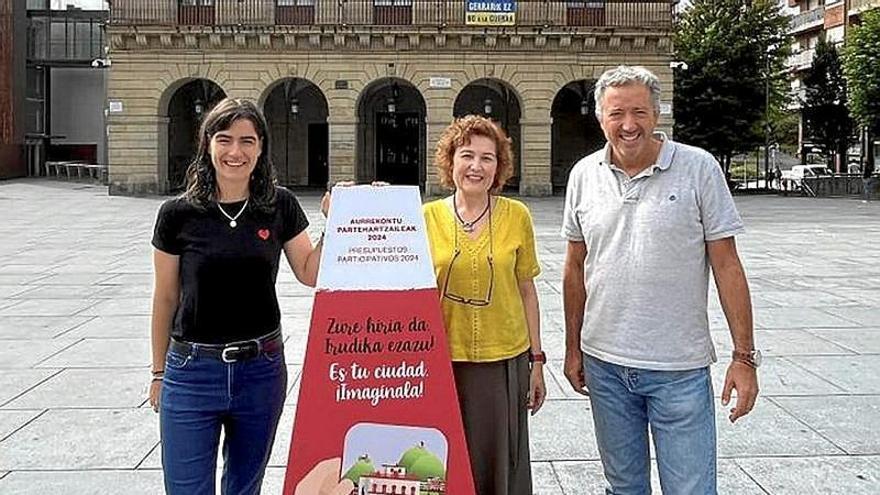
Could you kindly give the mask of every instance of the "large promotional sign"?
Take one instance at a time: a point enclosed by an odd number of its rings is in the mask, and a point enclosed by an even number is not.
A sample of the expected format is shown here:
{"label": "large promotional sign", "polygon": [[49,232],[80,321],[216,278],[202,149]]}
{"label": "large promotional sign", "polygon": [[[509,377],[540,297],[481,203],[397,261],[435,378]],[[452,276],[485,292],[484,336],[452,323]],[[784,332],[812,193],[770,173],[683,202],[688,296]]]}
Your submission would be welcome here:
{"label": "large promotional sign", "polygon": [[408,186],[359,186],[334,188],[300,387],[284,489],[285,495],[365,495],[369,494],[470,495],[475,493],[425,229],[418,187]]}
{"label": "large promotional sign", "polygon": [[478,26],[511,26],[515,24],[516,18],[516,0],[474,1],[467,0],[466,3],[466,24]]}

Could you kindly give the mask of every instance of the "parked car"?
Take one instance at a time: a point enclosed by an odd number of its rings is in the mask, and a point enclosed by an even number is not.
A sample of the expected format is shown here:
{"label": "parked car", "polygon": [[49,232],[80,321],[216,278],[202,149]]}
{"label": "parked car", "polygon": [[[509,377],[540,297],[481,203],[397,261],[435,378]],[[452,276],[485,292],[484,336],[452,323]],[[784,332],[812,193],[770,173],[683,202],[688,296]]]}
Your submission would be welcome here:
{"label": "parked car", "polygon": [[782,172],[782,181],[788,183],[790,189],[798,189],[802,186],[802,182],[804,178],[820,177],[825,176],[834,176],[834,172],[825,165],[795,165],[789,170]]}

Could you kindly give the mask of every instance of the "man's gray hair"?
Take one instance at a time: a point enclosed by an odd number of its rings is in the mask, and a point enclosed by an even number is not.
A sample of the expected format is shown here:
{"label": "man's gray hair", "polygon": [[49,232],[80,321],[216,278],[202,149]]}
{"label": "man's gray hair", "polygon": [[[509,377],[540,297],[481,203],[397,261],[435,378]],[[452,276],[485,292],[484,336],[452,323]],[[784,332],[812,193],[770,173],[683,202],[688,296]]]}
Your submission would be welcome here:
{"label": "man's gray hair", "polygon": [[658,77],[646,68],[639,66],[633,66],[621,65],[617,67],[606,71],[601,75],[594,88],[595,108],[596,117],[601,120],[602,114],[602,100],[606,90],[610,87],[614,87],[623,86],[629,84],[644,84],[649,90],[656,115],[660,113],[661,84]]}

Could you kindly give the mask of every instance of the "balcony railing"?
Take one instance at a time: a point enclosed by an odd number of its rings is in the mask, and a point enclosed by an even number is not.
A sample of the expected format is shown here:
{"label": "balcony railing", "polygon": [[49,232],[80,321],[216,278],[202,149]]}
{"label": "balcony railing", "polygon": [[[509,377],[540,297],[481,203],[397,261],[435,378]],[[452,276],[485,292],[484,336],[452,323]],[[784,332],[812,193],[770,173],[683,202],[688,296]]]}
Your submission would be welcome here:
{"label": "balcony railing", "polygon": [[849,8],[850,8],[850,14],[862,12],[874,8],[880,7],[880,0],[850,0]]}
{"label": "balcony railing", "polygon": [[797,71],[804,70],[811,67],[816,49],[810,48],[811,49],[806,49],[790,56],[787,63],[789,70]]}
{"label": "balcony railing", "polygon": [[[380,26],[457,27],[466,25],[466,0],[113,0],[110,12],[110,23],[114,25],[149,25],[166,26],[189,25],[220,26],[273,26],[296,25],[337,26]],[[530,27],[626,27],[648,29],[669,29],[672,25],[674,0],[609,0],[601,1],[517,0],[515,25]]]}
{"label": "balcony railing", "polygon": [[790,24],[790,30],[792,34],[818,27],[822,27],[824,23],[825,11],[824,6],[820,6],[811,10],[794,15],[791,19]]}

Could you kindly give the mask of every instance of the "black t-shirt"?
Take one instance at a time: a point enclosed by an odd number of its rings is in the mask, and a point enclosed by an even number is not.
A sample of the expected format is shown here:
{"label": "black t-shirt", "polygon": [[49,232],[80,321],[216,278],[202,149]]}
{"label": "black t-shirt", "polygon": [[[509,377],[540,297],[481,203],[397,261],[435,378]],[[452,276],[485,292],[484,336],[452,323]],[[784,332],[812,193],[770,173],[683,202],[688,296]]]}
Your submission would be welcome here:
{"label": "black t-shirt", "polygon": [[[275,290],[275,283],[283,244],[305,230],[308,225],[307,217],[293,194],[278,186],[274,211],[264,214],[249,204],[237,219],[237,225],[234,229],[215,203],[203,209],[180,197],[166,201],[159,209],[152,243],[157,249],[179,257],[180,300],[174,319],[171,335],[182,340],[203,343],[226,343],[254,338],[270,332],[280,325],[280,313]],[[222,204],[223,210],[234,217],[245,204],[241,202]]]}

